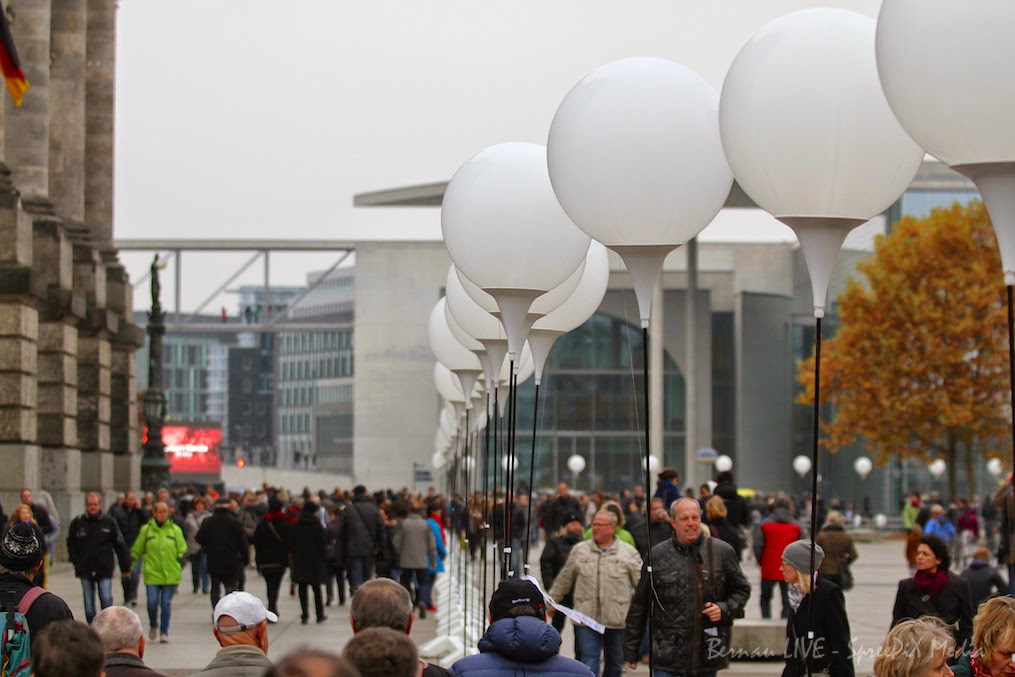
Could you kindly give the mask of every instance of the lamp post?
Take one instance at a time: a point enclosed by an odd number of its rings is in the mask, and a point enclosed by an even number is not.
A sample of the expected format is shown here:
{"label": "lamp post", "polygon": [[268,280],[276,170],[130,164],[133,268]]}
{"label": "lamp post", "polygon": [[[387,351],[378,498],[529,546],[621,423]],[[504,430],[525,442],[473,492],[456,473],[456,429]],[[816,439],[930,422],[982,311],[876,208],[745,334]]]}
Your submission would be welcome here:
{"label": "lamp post", "polygon": [[143,400],[143,406],[147,428],[147,436],[143,448],[143,456],[141,464],[141,474],[142,488],[146,491],[155,491],[168,485],[170,463],[165,457],[165,446],[162,439],[162,427],[165,421],[167,412],[167,401],[162,386],[162,369],[163,337],[165,333],[164,313],[160,301],[159,263],[157,254],[151,266],[151,281],[152,307],[148,317],[147,332],[149,336],[148,387]]}

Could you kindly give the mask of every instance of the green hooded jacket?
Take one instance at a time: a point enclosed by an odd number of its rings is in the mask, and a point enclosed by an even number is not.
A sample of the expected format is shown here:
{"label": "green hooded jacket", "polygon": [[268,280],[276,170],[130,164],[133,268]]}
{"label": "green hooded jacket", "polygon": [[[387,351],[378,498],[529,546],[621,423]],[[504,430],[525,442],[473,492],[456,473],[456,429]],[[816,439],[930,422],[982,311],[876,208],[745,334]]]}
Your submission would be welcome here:
{"label": "green hooded jacket", "polygon": [[182,568],[180,561],[187,551],[187,544],[181,528],[168,518],[160,527],[153,517],[140,530],[131,550],[132,567],[142,557],[144,558],[143,569],[145,585],[179,585],[182,579]]}

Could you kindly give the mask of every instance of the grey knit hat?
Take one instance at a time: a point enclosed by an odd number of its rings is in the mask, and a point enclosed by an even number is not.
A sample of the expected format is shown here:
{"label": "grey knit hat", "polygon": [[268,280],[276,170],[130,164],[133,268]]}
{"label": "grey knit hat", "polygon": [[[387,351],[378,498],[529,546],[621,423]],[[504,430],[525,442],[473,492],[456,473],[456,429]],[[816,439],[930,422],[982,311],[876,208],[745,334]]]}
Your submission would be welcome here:
{"label": "grey knit hat", "polygon": [[42,555],[39,541],[31,524],[25,523],[16,523],[7,530],[0,544],[0,566],[12,572],[24,572],[29,571],[41,561]]}
{"label": "grey knit hat", "polygon": [[[786,547],[782,555],[782,560],[805,574],[811,574],[810,555],[810,540],[797,540]],[[815,563],[815,567],[820,568],[824,555],[823,549],[819,545],[815,544],[814,559]]]}

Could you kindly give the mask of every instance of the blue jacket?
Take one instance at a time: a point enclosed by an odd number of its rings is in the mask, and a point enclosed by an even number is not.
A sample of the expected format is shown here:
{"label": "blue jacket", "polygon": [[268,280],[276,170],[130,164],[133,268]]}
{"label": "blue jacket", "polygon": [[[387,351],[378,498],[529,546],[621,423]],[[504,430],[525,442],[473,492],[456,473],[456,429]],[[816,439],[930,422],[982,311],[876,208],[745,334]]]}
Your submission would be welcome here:
{"label": "blue jacket", "polygon": [[437,556],[436,562],[430,559],[430,566],[427,573],[445,573],[444,559],[447,557],[447,551],[441,531],[441,528],[433,518],[427,518],[431,530],[434,534],[436,544]]}
{"label": "blue jacket", "polygon": [[453,664],[451,670],[456,675],[467,675],[471,677],[489,677],[550,674],[557,675],[580,675],[584,677],[595,677],[590,669],[579,661],[558,655],[562,638],[552,626],[535,617],[519,617],[500,620],[490,625],[478,644],[480,653],[463,658]]}

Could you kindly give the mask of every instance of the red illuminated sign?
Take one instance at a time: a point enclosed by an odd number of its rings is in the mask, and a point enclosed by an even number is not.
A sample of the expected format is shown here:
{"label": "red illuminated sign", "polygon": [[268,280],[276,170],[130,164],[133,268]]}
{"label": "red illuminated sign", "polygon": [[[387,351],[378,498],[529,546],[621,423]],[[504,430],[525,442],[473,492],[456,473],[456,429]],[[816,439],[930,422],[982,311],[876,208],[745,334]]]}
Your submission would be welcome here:
{"label": "red illuminated sign", "polygon": [[[205,474],[220,475],[222,464],[220,453],[222,434],[221,428],[178,425],[167,425],[162,428],[162,438],[166,448],[166,454],[170,461],[170,473]],[[143,434],[147,439],[147,428]]]}

